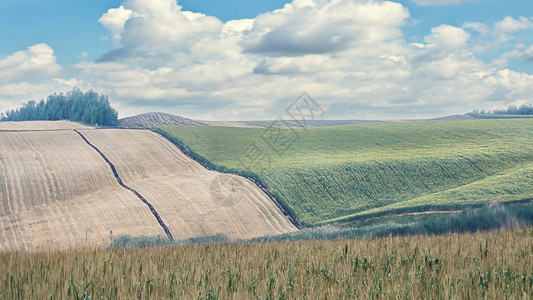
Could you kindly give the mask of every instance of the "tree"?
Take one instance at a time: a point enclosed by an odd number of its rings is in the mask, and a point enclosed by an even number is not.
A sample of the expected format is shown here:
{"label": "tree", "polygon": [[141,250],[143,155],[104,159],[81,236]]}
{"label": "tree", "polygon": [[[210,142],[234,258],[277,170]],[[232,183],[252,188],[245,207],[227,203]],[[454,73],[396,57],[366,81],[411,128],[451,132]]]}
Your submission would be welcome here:
{"label": "tree", "polygon": [[[496,109],[492,111],[492,114],[501,115],[533,115],[533,105],[528,105],[524,104],[519,107],[518,107],[514,105],[509,106],[507,109]],[[485,114],[485,111],[474,110],[473,113],[476,114],[480,113],[481,114]],[[486,113],[491,113],[490,111]]]}
{"label": "tree", "polygon": [[78,89],[74,89],[65,95],[61,93],[49,95],[46,100],[42,100],[37,103],[33,100],[27,102],[19,109],[9,111],[0,115],[0,121],[18,121],[41,120],[69,120],[92,125],[109,126],[118,126],[118,112],[109,105],[108,95],[100,95],[92,90],[86,93]]}

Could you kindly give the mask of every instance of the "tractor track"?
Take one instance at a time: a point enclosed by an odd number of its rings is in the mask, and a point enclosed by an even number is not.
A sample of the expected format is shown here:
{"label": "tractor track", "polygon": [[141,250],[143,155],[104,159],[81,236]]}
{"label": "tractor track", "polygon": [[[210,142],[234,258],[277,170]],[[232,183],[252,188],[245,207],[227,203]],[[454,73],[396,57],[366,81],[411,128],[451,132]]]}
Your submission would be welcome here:
{"label": "tractor track", "polygon": [[169,240],[173,241],[173,236],[169,229],[151,203],[146,200],[139,192],[125,184],[120,177],[113,163],[106,157],[104,153],[89,141],[82,133],[75,129],[74,131],[91,147],[98,153],[99,153],[106,162],[110,167],[118,183],[125,189],[129,191],[139,198],[144,204],[146,204],[158,222],[163,229],[169,239]]}

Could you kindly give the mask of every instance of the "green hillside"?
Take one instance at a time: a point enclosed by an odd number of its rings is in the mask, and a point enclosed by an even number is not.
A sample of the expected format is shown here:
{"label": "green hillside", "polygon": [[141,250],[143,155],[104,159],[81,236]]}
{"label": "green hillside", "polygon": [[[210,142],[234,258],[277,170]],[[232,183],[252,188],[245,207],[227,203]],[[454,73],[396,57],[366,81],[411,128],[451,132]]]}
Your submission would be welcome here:
{"label": "green hillside", "polygon": [[[375,123],[283,131],[280,140],[286,143],[271,148],[261,137],[269,137],[263,129],[230,128],[226,127],[182,127],[162,126],[159,130],[179,143],[183,143],[195,155],[199,156],[220,169],[229,169],[240,173],[251,174],[273,190],[275,194],[304,225],[314,225],[336,221],[343,221],[362,215],[386,213],[392,211],[406,211],[430,209],[450,209],[487,202],[500,198],[504,201],[520,200],[533,198],[533,119],[512,120],[432,121]],[[261,158],[262,164],[253,161],[256,155],[249,155],[250,145],[256,145],[269,159]],[[287,148],[286,152],[279,153],[274,151]]]}

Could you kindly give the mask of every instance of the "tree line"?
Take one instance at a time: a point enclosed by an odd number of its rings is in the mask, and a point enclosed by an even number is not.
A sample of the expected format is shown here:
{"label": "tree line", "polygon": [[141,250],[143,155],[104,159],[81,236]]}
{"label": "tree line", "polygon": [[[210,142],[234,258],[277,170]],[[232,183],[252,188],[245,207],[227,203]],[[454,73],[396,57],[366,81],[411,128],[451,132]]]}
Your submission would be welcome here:
{"label": "tree line", "polygon": [[78,89],[74,89],[66,94],[61,93],[49,95],[46,100],[43,99],[38,102],[31,100],[26,103],[20,108],[0,114],[0,121],[28,121],[41,120],[45,121],[68,120],[75,122],[79,122],[90,125],[109,126],[118,126],[118,114],[116,110],[110,106],[108,96],[106,95],[100,95],[92,90],[85,93]]}
{"label": "tree line", "polygon": [[479,114],[486,114],[507,115],[533,115],[533,105],[528,105],[524,104],[520,106],[519,107],[514,105],[510,106],[506,109],[497,109],[491,112],[489,110],[488,112],[476,110],[472,113]]}
{"label": "tree line", "polygon": [[519,115],[533,115],[533,106],[531,105],[526,105],[524,104],[519,107],[515,106],[511,106],[506,109],[494,110],[493,114],[500,114]]}

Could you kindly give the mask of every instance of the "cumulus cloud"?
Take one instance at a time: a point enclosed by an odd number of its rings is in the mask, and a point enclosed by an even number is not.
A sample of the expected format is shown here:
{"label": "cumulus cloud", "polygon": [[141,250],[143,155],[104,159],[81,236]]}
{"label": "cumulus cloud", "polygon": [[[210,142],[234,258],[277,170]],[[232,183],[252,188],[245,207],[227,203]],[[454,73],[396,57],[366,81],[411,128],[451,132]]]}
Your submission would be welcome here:
{"label": "cumulus cloud", "polygon": [[133,11],[125,8],[122,4],[119,8],[113,9],[109,9],[99,20],[103,27],[107,29],[111,32],[112,36],[115,40],[120,40],[120,34],[122,31],[127,20],[132,17]]}
{"label": "cumulus cloud", "polygon": [[398,28],[409,17],[409,13],[401,4],[392,2],[342,1],[295,1],[281,9],[257,17],[253,28],[242,43],[245,52],[260,54],[268,56],[300,56],[312,54],[323,54],[334,53],[358,47],[367,47],[385,40],[397,38],[401,33]]}
{"label": "cumulus cloud", "polygon": [[465,47],[467,42],[470,38],[470,34],[464,30],[464,29],[448,25],[442,25],[432,28],[431,34],[425,37],[425,41],[431,45],[437,47],[441,48],[445,50],[452,50],[461,49]]}
{"label": "cumulus cloud", "polygon": [[53,49],[46,44],[38,44],[29,47],[25,50],[18,51],[0,60],[0,83],[14,82],[20,79],[34,79],[45,78],[51,75],[57,74],[62,68],[57,64]]}
{"label": "cumulus cloud", "polygon": [[[233,113],[240,107],[258,113],[258,117],[280,108],[278,101],[288,101],[303,90],[314,91],[316,95],[331,95],[350,92],[341,84],[334,81],[343,79],[343,70],[353,71],[354,59],[360,62],[368,61],[374,57],[377,51],[389,57],[397,55],[403,41],[400,27],[409,16],[408,10],[400,4],[394,2],[297,0],[281,9],[261,15],[254,19],[236,20],[224,23],[215,18],[185,11],[172,0],[143,1],[129,0],[123,3],[120,9],[130,11],[127,21],[112,22],[101,19],[101,23],[121,25],[113,27],[105,25],[118,38],[116,48],[93,63],[83,63],[76,65],[81,71],[80,84],[97,87],[130,103],[144,101],[149,105],[154,105],[159,101],[173,103],[167,99],[174,99],[175,106],[190,108],[192,98],[197,107],[205,108],[212,104],[207,99],[215,99]],[[359,73],[367,77],[392,77],[376,67],[361,66]],[[109,11],[105,17],[116,15],[116,11]],[[147,93],[133,91],[145,87]],[[267,46],[273,39],[277,39],[275,45]]]}
{"label": "cumulus cloud", "polygon": [[177,52],[185,54],[177,59],[187,60],[187,54],[198,41],[218,35],[224,24],[216,18],[196,13],[184,12],[175,0],[156,0],[152,1],[140,0],[126,0],[117,10],[110,10],[99,20],[113,35],[117,40],[119,47],[99,58],[101,62],[110,61],[124,61],[129,59],[160,66],[159,62],[164,59],[176,59],[173,54]]}

